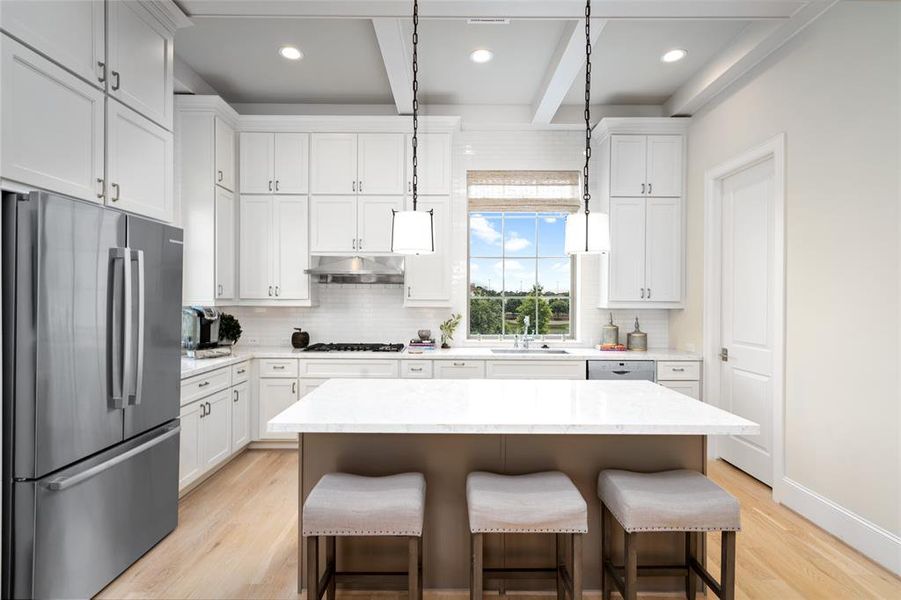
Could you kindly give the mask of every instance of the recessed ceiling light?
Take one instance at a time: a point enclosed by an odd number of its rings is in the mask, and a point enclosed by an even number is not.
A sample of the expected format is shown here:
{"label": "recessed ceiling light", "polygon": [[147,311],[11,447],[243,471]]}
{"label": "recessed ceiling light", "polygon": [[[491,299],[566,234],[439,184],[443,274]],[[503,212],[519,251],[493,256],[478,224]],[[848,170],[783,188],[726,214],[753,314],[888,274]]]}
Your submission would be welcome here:
{"label": "recessed ceiling light", "polygon": [[299,60],[303,57],[303,53],[297,48],[293,46],[284,46],[279,49],[279,53],[283,58],[291,60]]}
{"label": "recessed ceiling light", "polygon": [[488,62],[493,59],[494,55],[492,51],[485,49],[477,49],[470,54],[470,58],[473,62],[478,63],[484,63]]}
{"label": "recessed ceiling light", "polygon": [[671,63],[676,62],[682,59],[687,55],[687,51],[683,49],[673,49],[666,52],[661,58],[662,62]]}

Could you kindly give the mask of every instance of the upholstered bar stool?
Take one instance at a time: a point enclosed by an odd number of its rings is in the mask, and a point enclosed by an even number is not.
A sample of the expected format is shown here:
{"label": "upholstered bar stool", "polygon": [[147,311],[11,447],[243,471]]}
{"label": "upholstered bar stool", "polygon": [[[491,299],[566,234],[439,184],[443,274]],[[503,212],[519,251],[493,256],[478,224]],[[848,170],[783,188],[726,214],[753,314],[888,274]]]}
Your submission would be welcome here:
{"label": "upholstered bar stool", "polygon": [[[363,584],[388,577],[406,576],[410,600],[422,599],[422,536],[426,482],[421,473],[408,473],[383,477],[367,477],[341,473],[325,474],[308,495],[303,507],[303,535],[307,540],[307,600],[319,600],[326,591],[329,600],[335,599],[336,582]],[[336,537],[392,536],[408,538],[408,572],[340,572],[336,570],[335,547]],[[326,541],[326,563],[324,572],[320,579],[319,558],[320,537]]]}
{"label": "upholstered bar stool", "polygon": [[[471,600],[482,600],[484,579],[502,580],[515,578],[522,579],[555,578],[557,583],[557,595],[560,600],[564,599],[567,592],[572,600],[580,600],[582,596],[582,537],[587,531],[587,504],[569,477],[560,472],[546,472],[514,476],[501,475],[487,472],[472,472],[467,478],[467,498],[472,550],[471,559]],[[522,533],[544,533],[556,535],[556,566],[545,568],[485,568],[483,562],[483,535],[493,533],[511,534]],[[571,545],[572,563],[568,568],[565,559],[565,546],[567,534]]]}
{"label": "upholstered bar stool", "polygon": [[[602,547],[601,556],[603,600],[611,598],[608,577],[626,600],[635,600],[637,596],[637,583],[639,575],[656,576],[681,575],[685,577],[686,594],[690,600],[695,600],[697,577],[701,578],[720,599],[734,600],[735,576],[736,532],[740,530],[740,508],[737,500],[702,474],[694,471],[677,470],[646,474],[619,470],[605,470],[600,473],[598,480],[598,495],[601,502]],[[636,550],[636,536],[648,532],[681,532],[685,534],[685,565],[642,567],[638,565]],[[717,583],[697,558],[698,536],[709,531],[722,531],[721,580]],[[625,531],[624,567],[613,566],[610,551],[611,513]]]}

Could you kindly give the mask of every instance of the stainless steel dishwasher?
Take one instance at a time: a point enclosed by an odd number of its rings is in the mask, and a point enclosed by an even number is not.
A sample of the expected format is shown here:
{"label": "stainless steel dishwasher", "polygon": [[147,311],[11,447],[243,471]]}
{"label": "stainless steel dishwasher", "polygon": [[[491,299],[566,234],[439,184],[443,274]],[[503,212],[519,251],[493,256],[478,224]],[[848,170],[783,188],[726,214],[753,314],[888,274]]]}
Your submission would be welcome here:
{"label": "stainless steel dishwasher", "polygon": [[588,364],[588,380],[645,380],[654,382],[656,373],[655,361],[649,360],[627,360],[623,361],[613,360],[590,360]]}

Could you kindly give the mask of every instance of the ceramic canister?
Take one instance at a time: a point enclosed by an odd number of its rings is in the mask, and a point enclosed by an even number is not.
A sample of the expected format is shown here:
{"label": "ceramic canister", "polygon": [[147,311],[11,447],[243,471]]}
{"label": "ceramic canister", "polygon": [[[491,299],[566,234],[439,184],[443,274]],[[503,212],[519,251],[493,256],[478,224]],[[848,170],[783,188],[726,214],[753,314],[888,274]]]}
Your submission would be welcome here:
{"label": "ceramic canister", "polygon": [[601,343],[605,345],[609,344],[616,345],[619,343],[619,328],[613,322],[613,316],[610,312],[608,324],[603,325],[602,328]]}
{"label": "ceramic canister", "polygon": [[627,334],[627,346],[628,350],[639,351],[646,351],[648,346],[647,334],[641,331],[640,328],[638,317],[635,318],[635,330]]}

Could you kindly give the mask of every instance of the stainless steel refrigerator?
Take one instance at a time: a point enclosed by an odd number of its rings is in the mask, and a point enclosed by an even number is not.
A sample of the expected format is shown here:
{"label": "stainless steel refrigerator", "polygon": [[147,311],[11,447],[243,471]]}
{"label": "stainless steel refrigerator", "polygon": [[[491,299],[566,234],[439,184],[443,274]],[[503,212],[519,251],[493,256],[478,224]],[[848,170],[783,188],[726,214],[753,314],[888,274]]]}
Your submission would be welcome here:
{"label": "stainless steel refrigerator", "polygon": [[45,193],[24,195],[6,194],[2,199],[2,296],[3,450],[2,597],[83,598],[92,596],[174,529],[177,525],[180,373],[180,317],[182,286],[182,230],[87,202]]}

